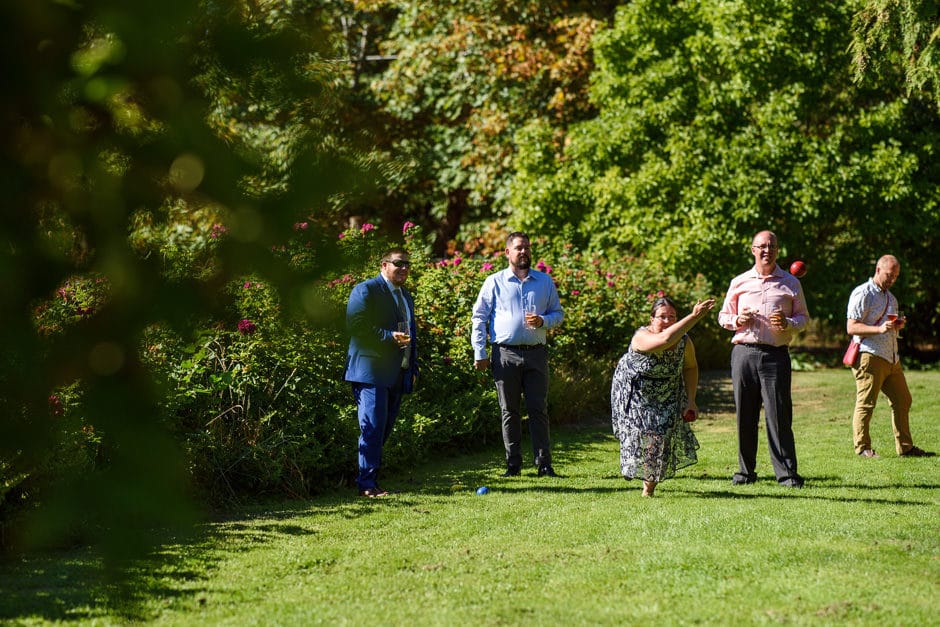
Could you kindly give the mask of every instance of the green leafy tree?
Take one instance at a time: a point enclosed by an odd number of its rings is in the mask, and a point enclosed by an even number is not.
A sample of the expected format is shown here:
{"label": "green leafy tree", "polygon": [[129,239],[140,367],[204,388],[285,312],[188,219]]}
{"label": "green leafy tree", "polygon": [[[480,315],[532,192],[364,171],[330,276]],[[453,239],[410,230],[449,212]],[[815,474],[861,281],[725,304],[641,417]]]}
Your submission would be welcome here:
{"label": "green leafy tree", "polygon": [[797,257],[806,260],[811,272],[804,282],[813,315],[841,331],[849,290],[871,273],[875,258],[888,251],[900,255],[905,268],[899,290],[915,324],[909,337],[930,338],[937,318],[938,270],[932,259],[940,218],[939,171],[933,155],[940,125],[936,112],[922,101],[907,96],[890,75],[862,86],[854,83],[848,50],[852,4],[812,4],[779,0],[752,3],[646,0],[621,8],[614,26],[594,37],[596,68],[591,94],[599,113],[596,118],[574,126],[563,142],[552,141],[552,130],[538,122],[525,129],[512,195],[513,221],[535,233],[569,228],[576,242],[614,255],[645,253],[681,277],[702,272],[718,296],[731,278],[749,264],[748,244],[755,231],[770,227],[780,236],[782,265]]}
{"label": "green leafy tree", "polygon": [[940,7],[935,0],[872,0],[865,3],[853,21],[854,38],[851,47],[854,59],[857,79],[862,80],[869,74],[893,73],[899,70],[903,71],[908,91],[922,93],[925,97],[933,99],[936,107],[940,110]]}
{"label": "green leafy tree", "polygon": [[556,2],[478,0],[442,1],[389,0],[385,4],[398,10],[389,37],[381,42],[382,54],[393,59],[388,68],[371,86],[386,120],[391,149],[405,169],[388,200],[436,231],[436,253],[443,254],[447,242],[463,228],[465,233],[479,234],[504,204],[515,151],[515,132],[533,119],[543,120],[549,128],[559,129],[592,113],[585,94],[592,65],[590,42],[594,32],[611,15],[614,3]]}

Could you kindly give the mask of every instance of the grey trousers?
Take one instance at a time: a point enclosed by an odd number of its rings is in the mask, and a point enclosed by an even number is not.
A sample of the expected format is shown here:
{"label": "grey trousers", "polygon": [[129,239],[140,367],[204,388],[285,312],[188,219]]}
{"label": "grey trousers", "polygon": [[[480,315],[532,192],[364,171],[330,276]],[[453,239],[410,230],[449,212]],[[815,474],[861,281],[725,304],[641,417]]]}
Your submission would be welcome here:
{"label": "grey trousers", "polygon": [[551,464],[549,419],[547,412],[547,399],[549,376],[547,347],[543,346],[525,349],[498,345],[493,348],[491,364],[501,410],[502,422],[502,433],[508,467],[521,468],[522,464],[521,441],[522,437],[521,416],[521,396],[525,397],[534,462],[539,467]]}
{"label": "grey trousers", "polygon": [[755,478],[756,456],[758,445],[758,430],[761,404],[764,410],[770,456],[776,477],[779,482],[798,479],[796,450],[792,426],[791,367],[789,352],[785,347],[755,347],[737,344],[732,350],[731,361],[733,390],[736,407],[739,454],[739,475]]}

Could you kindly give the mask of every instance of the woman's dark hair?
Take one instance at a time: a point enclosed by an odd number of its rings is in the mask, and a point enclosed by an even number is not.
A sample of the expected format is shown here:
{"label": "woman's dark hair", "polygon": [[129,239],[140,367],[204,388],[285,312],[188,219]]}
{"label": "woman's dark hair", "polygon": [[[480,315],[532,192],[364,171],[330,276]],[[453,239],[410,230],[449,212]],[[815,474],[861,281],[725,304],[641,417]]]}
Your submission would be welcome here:
{"label": "woman's dark hair", "polygon": [[659,308],[664,306],[668,306],[672,308],[677,312],[678,312],[675,302],[671,299],[667,297],[663,296],[656,299],[653,303],[650,314],[651,318],[656,316],[656,312]]}

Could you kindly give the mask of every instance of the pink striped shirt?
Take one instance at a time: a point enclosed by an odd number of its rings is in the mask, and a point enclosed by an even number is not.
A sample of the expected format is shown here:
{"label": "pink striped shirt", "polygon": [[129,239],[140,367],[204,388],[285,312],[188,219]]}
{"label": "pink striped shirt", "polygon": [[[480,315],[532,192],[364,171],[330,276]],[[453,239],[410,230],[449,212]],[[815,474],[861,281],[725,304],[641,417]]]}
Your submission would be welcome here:
{"label": "pink striped shirt", "polygon": [[[788,345],[796,332],[803,329],[809,321],[809,315],[801,285],[797,278],[776,265],[770,276],[761,276],[755,267],[735,277],[731,282],[722,307],[718,315],[718,321],[721,326],[735,332],[732,340],[732,344],[747,343],[767,344],[775,346]],[[775,330],[769,323],[769,317],[775,307],[779,307],[788,321],[788,327],[782,331]],[[748,325],[741,327],[737,326],[736,321],[739,313],[746,307],[757,312]]]}

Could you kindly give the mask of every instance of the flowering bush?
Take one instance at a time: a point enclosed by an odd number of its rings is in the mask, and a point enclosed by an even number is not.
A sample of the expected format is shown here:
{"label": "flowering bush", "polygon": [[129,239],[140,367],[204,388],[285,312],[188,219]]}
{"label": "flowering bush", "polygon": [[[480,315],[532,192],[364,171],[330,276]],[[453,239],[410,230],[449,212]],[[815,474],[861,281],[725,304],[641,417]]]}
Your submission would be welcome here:
{"label": "flowering bush", "polygon": [[[228,284],[229,308],[224,316],[202,322],[188,337],[161,325],[148,328],[141,347],[142,361],[167,384],[166,409],[175,438],[184,446],[193,480],[213,499],[245,494],[282,493],[301,495],[338,481],[351,481],[355,472],[357,429],[356,408],[343,372],[347,342],[344,320],[346,302],[353,285],[378,273],[380,256],[393,243],[370,223],[331,235],[310,221],[294,222],[290,239],[271,251],[296,269],[314,268],[329,254],[335,271],[291,294],[280,293],[264,277],[248,276]],[[498,401],[490,374],[475,371],[470,339],[472,307],[486,275],[506,267],[505,255],[454,253],[443,259],[430,258],[419,227],[407,221],[402,228],[403,246],[410,251],[413,263],[408,285],[415,298],[418,329],[420,377],[414,393],[407,396],[384,459],[392,471],[447,449],[500,441]],[[679,283],[645,258],[610,259],[585,254],[566,244],[535,240],[535,267],[554,278],[565,312],[565,324],[550,332],[552,375],[549,402],[552,420],[567,422],[608,417],[609,379],[635,328],[647,320],[650,303],[662,292],[672,296],[685,311],[702,293],[700,283]],[[106,302],[108,285],[93,277],[72,279],[36,311],[37,325],[51,333],[89,315]],[[49,410],[53,417],[80,415],[78,395],[51,391]],[[704,322],[695,331],[697,347],[712,333]],[[301,306],[284,307],[285,295],[300,302]],[[699,358],[707,361],[711,352],[699,349]]]}
{"label": "flowering bush", "polygon": [[110,291],[108,283],[103,277],[93,274],[83,276],[75,276],[70,278],[56,290],[53,296],[38,304],[32,312],[37,329],[41,335],[57,335],[73,324],[90,318],[107,303]]}

